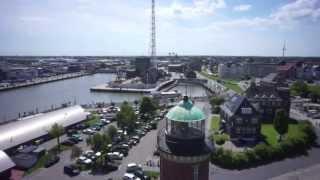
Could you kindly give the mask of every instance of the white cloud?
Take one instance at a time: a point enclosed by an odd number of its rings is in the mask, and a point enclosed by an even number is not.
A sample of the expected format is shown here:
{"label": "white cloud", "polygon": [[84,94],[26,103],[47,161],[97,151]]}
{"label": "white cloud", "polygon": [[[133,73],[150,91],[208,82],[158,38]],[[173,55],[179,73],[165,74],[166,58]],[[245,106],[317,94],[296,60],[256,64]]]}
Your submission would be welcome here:
{"label": "white cloud", "polygon": [[298,20],[303,18],[307,18],[311,17],[314,18],[318,18],[319,16],[320,7],[318,6],[320,5],[319,0],[296,0],[296,1],[289,3],[283,6],[277,11],[271,15],[271,17],[277,20],[283,21],[287,21]]}
{"label": "white cloud", "polygon": [[190,18],[202,16],[210,15],[214,14],[217,9],[221,9],[226,7],[226,4],[224,0],[193,0],[192,5],[186,5],[181,3],[177,1],[175,1],[168,7],[159,7],[158,12],[159,16],[169,18]]}
{"label": "white cloud", "polygon": [[252,7],[252,5],[248,4],[243,4],[241,5],[236,6],[232,9],[235,11],[242,11],[240,12],[245,11],[249,11]]}
{"label": "white cloud", "polygon": [[36,16],[27,16],[23,17],[20,17],[20,21],[25,22],[33,22],[37,23],[42,22],[46,22],[50,21],[50,18],[46,17]]}

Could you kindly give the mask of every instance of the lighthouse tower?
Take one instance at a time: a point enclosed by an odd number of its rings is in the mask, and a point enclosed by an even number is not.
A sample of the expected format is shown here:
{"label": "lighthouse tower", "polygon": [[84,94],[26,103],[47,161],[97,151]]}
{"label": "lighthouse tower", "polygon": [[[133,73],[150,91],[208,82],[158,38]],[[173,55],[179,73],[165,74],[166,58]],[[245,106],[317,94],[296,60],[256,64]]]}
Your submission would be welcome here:
{"label": "lighthouse tower", "polygon": [[186,95],[183,100],[177,105],[171,109],[169,111],[166,115],[165,123],[165,127],[158,132],[157,142],[158,150],[160,154],[160,180],[176,180],[180,179],[187,180],[209,180],[209,161],[212,150],[205,140],[205,124],[206,118],[203,112],[198,108],[194,106],[192,102]]}

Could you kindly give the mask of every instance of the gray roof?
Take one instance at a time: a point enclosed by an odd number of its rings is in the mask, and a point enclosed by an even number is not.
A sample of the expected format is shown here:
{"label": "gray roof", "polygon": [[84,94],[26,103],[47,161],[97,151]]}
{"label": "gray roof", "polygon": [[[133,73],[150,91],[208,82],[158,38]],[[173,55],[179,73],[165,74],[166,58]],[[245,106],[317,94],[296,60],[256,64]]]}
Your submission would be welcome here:
{"label": "gray roof", "polygon": [[245,99],[245,97],[243,96],[241,96],[237,94],[233,96],[227,101],[222,105],[221,104],[221,109],[225,112],[230,115],[233,115],[238,109],[242,103]]}
{"label": "gray roof", "polygon": [[56,123],[64,127],[72,125],[85,120],[88,114],[81,106],[74,106],[50,112],[43,114],[39,114],[31,117],[25,118],[21,120],[0,126],[0,149],[5,150],[11,148],[42,136],[48,134],[48,132],[52,126],[52,125]]}
{"label": "gray roof", "polygon": [[6,171],[7,170],[15,166],[15,164],[11,159],[5,152],[0,150],[0,172]]}
{"label": "gray roof", "polygon": [[271,73],[269,74],[263,78],[262,77],[262,81],[267,82],[269,82],[270,83],[275,81],[278,75],[278,73]]}

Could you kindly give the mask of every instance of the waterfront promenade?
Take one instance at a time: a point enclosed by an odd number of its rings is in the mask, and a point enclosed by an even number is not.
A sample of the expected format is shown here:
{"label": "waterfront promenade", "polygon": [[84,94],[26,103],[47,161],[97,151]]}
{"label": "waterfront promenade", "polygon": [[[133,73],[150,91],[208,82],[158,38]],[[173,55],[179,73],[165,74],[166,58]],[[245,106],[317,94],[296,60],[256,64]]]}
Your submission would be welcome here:
{"label": "waterfront promenade", "polygon": [[79,72],[77,73],[71,73],[60,75],[43,78],[37,78],[30,81],[25,82],[21,83],[16,83],[8,86],[2,87],[0,87],[0,91],[4,91],[18,88],[31,86],[41,84],[57,81],[62,80],[79,77],[89,75],[89,73],[85,72]]}

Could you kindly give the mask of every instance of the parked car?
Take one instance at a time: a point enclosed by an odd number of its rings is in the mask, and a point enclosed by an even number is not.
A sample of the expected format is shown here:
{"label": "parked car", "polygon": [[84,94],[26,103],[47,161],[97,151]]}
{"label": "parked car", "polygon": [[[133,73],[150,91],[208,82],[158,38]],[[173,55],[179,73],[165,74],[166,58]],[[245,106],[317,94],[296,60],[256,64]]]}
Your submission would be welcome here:
{"label": "parked car", "polygon": [[110,152],[112,153],[107,153],[107,157],[111,160],[122,160],[124,156],[122,153],[118,152]]}
{"label": "parked car", "polygon": [[62,142],[61,143],[62,145],[69,146],[74,146],[72,145],[76,144],[76,142],[72,140],[68,139],[66,140],[65,140]]}
{"label": "parked car", "polygon": [[115,164],[107,163],[106,167],[104,168],[108,171],[114,171],[118,170],[118,166]]}
{"label": "parked car", "polygon": [[139,144],[140,138],[139,136],[134,136],[130,139],[133,139],[137,141]]}
{"label": "parked car", "polygon": [[142,169],[141,165],[137,165],[136,163],[129,163],[127,166],[126,172],[131,173],[133,173],[140,170],[142,171]]}
{"label": "parked car", "polygon": [[82,142],[83,140],[83,139],[80,134],[73,134],[70,139],[73,139],[79,142]]}
{"label": "parked car", "polygon": [[76,166],[72,165],[67,165],[65,166],[64,167],[64,173],[70,176],[76,176],[80,174],[80,171]]}
{"label": "parked car", "polygon": [[60,159],[59,156],[53,155],[49,155],[47,160],[45,161],[45,165],[43,165],[47,168],[50,167],[55,164],[59,162]]}
{"label": "parked car", "polygon": [[95,131],[89,128],[85,129],[82,131],[84,134],[92,135],[96,133]]}
{"label": "parked car", "polygon": [[135,174],[129,173],[125,173],[122,179],[125,180],[142,180],[134,175]]}

